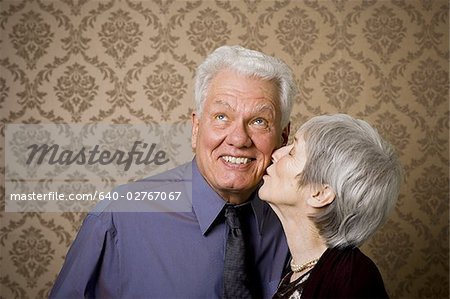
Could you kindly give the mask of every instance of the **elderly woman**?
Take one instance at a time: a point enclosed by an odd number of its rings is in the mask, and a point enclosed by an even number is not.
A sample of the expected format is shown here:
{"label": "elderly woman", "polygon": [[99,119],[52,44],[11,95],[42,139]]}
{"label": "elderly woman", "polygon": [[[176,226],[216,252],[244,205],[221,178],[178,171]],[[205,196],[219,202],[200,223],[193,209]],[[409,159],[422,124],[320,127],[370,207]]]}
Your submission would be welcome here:
{"label": "elderly woman", "polygon": [[281,282],[274,298],[388,298],[382,278],[374,262],[357,248],[364,242],[384,223],[398,196],[402,173],[401,167],[393,150],[368,123],[342,114],[313,117],[297,131],[293,144],[281,148],[273,154],[273,164],[268,168],[259,194],[262,199],[268,202],[279,218],[284,228],[292,258],[290,266],[291,270]]}

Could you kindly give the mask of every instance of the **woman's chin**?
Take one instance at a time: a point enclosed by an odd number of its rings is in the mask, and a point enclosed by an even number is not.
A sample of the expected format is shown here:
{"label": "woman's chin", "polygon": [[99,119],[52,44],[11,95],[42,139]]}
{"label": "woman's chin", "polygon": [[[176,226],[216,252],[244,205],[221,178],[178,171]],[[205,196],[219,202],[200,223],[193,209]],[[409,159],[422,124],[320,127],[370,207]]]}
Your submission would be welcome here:
{"label": "woman's chin", "polygon": [[267,185],[266,187],[264,183],[263,186],[258,190],[258,194],[260,199],[267,202],[271,202],[271,199],[270,194],[267,189]]}

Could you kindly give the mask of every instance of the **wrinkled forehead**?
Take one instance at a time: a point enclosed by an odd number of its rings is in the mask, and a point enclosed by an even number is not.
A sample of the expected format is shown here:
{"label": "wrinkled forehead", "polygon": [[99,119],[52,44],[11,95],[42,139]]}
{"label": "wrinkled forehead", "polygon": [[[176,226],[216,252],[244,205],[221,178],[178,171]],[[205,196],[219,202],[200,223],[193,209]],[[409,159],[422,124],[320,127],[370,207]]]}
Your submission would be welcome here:
{"label": "wrinkled forehead", "polygon": [[301,151],[303,155],[308,156],[310,151],[308,133],[302,130],[302,128],[299,128],[296,132],[293,137],[293,144],[296,148],[296,152]]}
{"label": "wrinkled forehead", "polygon": [[206,105],[226,105],[236,107],[243,105],[250,104],[258,110],[263,109],[270,109],[281,110],[281,103],[279,97],[279,93],[277,85],[272,81],[239,74],[229,70],[225,70],[217,74],[208,87],[205,102]]}
{"label": "wrinkled forehead", "polygon": [[244,78],[246,79],[258,81],[264,83],[269,83],[276,91],[278,96],[280,92],[280,79],[276,78],[269,77],[257,74],[250,71],[246,72],[241,70],[237,70],[229,67],[225,67],[218,70],[212,74],[207,82],[207,86],[210,86],[214,82],[216,82],[218,78],[221,78],[225,76],[238,77]]}
{"label": "wrinkled forehead", "polygon": [[304,129],[303,131],[301,126],[296,132],[293,137],[293,142],[294,144],[298,144],[301,141],[306,141],[304,137],[305,135]]}
{"label": "wrinkled forehead", "polygon": [[238,98],[233,96],[223,95],[219,95],[214,98],[209,100],[208,103],[211,106],[219,107],[237,112],[238,112],[243,108],[247,108],[250,110],[257,112],[261,112],[274,113],[276,107],[274,102],[262,97],[250,100],[246,103],[246,98]]}

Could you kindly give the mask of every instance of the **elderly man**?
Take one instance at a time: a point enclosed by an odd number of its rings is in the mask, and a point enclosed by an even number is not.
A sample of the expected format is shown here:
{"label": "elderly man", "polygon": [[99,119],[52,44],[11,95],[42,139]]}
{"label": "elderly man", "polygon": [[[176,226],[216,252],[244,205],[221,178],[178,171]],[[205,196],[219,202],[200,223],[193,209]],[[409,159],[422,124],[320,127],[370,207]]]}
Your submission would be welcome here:
{"label": "elderly man", "polygon": [[[268,205],[258,198],[257,190],[265,170],[271,162],[271,156],[274,150],[287,143],[289,132],[289,118],[296,89],[292,74],[288,66],[276,58],[237,46],[224,46],[215,50],[197,69],[195,91],[196,109],[192,116],[192,146],[195,152],[193,161],[150,179],[139,185],[141,190],[151,190],[156,187],[145,182],[165,181],[178,182],[192,179],[192,206],[189,212],[129,213],[115,211],[110,205],[90,213],[86,218],[75,241],[70,250],[50,296],[52,298],[102,297],[107,298],[228,298],[272,297],[281,278],[288,256],[287,244],[279,221]],[[118,188],[116,192],[127,192],[134,187],[126,185]]]}

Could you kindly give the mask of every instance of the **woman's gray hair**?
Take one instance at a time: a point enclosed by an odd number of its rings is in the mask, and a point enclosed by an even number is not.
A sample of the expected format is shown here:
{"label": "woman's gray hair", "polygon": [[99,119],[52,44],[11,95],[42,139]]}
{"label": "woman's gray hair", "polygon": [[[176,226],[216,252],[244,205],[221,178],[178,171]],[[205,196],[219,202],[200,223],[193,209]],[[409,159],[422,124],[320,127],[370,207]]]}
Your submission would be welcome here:
{"label": "woman's gray hair", "polygon": [[364,242],[385,222],[397,199],[403,175],[402,168],[394,151],[390,145],[381,138],[377,131],[366,122],[343,114],[316,116],[302,125],[299,131],[305,142],[306,156],[306,163],[302,172],[299,176],[299,186],[327,184],[335,191],[335,199],[330,205],[326,206],[317,214],[310,216],[324,239],[328,247],[335,247],[358,246]]}
{"label": "woman's gray hair", "polygon": [[259,78],[265,80],[274,80],[278,87],[281,112],[281,124],[283,129],[288,125],[292,108],[293,101],[297,91],[295,81],[291,69],[281,60],[254,50],[247,49],[240,46],[223,46],[218,48],[207,57],[202,64],[199,65],[196,72],[195,89],[195,93],[196,113],[200,116],[202,112],[204,103],[209,85],[213,77],[220,71],[225,69],[229,69],[246,76]]}

